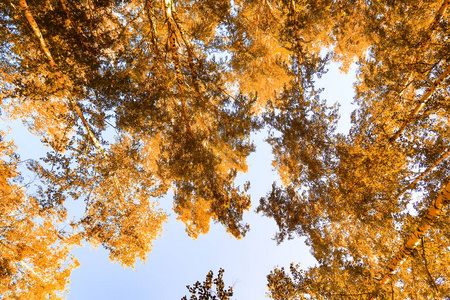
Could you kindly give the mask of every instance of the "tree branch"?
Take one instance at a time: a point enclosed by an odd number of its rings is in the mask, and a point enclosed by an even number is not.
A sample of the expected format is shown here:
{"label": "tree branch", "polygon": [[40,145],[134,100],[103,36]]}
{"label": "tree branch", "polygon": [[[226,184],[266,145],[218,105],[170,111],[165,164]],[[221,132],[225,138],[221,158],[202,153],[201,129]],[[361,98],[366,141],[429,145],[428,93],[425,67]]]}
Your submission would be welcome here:
{"label": "tree branch", "polygon": [[397,194],[395,198],[397,198],[401,196],[404,192],[410,189],[414,188],[415,185],[422,179],[427,175],[443,161],[448,157],[450,156],[450,149],[448,149],[434,164],[429,167],[411,183],[405,188],[400,192]]}
{"label": "tree branch", "polygon": [[428,268],[428,263],[426,258],[424,241],[424,237],[421,238],[422,248],[422,255],[425,268],[428,278],[430,283],[436,291],[438,294],[439,292],[439,290],[436,283],[431,274]]}

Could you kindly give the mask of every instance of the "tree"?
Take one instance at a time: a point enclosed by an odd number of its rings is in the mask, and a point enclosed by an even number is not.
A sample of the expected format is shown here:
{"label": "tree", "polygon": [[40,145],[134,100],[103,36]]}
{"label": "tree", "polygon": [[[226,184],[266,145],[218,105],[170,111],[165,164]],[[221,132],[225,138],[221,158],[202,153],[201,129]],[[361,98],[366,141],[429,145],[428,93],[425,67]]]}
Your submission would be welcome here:
{"label": "tree", "polygon": [[[95,38],[96,32],[91,32],[91,41],[82,33],[82,22],[91,22],[82,18],[73,21],[74,12],[62,1],[57,2],[55,8],[48,2],[34,8],[40,9],[36,19],[26,1],[20,0],[19,4],[23,13],[26,23],[31,29],[31,39],[35,38],[39,43],[36,53],[42,51],[45,55],[45,74],[37,75],[33,69],[24,71],[31,79],[49,77],[56,81],[60,93],[53,92],[34,94],[37,92],[27,85],[23,86],[24,77],[18,77],[12,84],[13,96],[21,95],[21,89],[26,93],[23,99],[32,103],[30,108],[20,106],[19,114],[27,114],[35,109],[38,121],[32,117],[30,121],[38,124],[49,136],[44,135],[44,139],[56,152],[48,154],[46,161],[50,166],[62,169],[61,173],[47,170],[36,162],[31,164],[32,169],[49,185],[41,189],[38,200],[43,208],[63,215],[65,211],[63,204],[68,194],[76,199],[82,195],[86,203],[86,215],[81,221],[83,233],[67,233],[94,243],[100,243],[110,250],[112,259],[117,260],[127,266],[132,266],[137,258],[145,259],[153,241],[158,235],[166,216],[154,208],[154,204],[149,201],[149,190],[153,183],[153,176],[139,171],[139,161],[133,162],[129,160],[137,155],[124,156],[134,148],[124,137],[119,137],[119,143],[106,151],[105,142],[101,140],[101,132],[105,130],[105,110],[88,111],[94,118],[87,119],[79,102],[83,98],[89,98],[89,91],[95,91],[96,74],[101,66],[101,58],[97,53],[107,50],[117,37],[108,32],[99,32],[100,38]],[[40,114],[47,109],[38,106],[41,101],[48,102],[47,97],[66,110],[58,114],[54,127],[64,128],[64,132],[53,132],[48,127],[53,121],[46,122],[53,114]],[[117,18],[111,19],[109,15],[115,7],[96,7],[93,13],[98,17],[96,26],[104,27],[111,22],[119,25]],[[68,51],[67,46],[74,37],[82,41],[81,47]],[[76,130],[78,124],[74,116],[80,121],[77,134],[83,139],[69,138],[65,135]],[[83,51],[83,47],[98,47],[88,49],[91,56],[87,58],[76,51]],[[36,65],[35,61],[23,64],[23,58],[19,57],[22,61],[18,65],[18,69]],[[118,169],[119,162],[128,166],[128,173]],[[23,51],[33,60],[39,60],[39,55]],[[61,22],[60,31],[56,33],[52,22]],[[61,61],[55,60],[52,52],[61,55]],[[58,111],[50,100],[50,111]],[[48,36],[44,35],[38,22],[43,25]],[[51,83],[43,81],[40,85],[44,86]],[[105,229],[98,235],[98,227]],[[89,158],[85,157],[88,152],[93,153]],[[145,190],[138,188],[145,185]],[[74,222],[73,227],[80,225]],[[18,34],[14,30],[10,34]],[[54,18],[48,15],[59,16]],[[60,42],[66,40],[67,44]]]}
{"label": "tree", "polygon": [[67,290],[71,271],[78,266],[77,260],[70,254],[71,246],[63,244],[53,245],[61,239],[57,224],[61,220],[46,212],[41,210],[35,198],[27,196],[18,171],[19,158],[14,152],[14,145],[12,141],[7,141],[4,136],[4,132],[0,132],[0,201],[0,291],[4,299],[40,299],[44,298],[57,299]]}
{"label": "tree", "polygon": [[[216,278],[213,279],[213,272],[209,271],[203,284],[198,281],[192,286],[186,286],[190,293],[191,293],[190,300],[228,300],[233,294],[232,286],[225,289],[223,280],[223,276],[224,270],[220,269]],[[188,300],[187,296],[183,296],[182,300]],[[214,283],[216,291],[211,288]]]}
{"label": "tree", "polygon": [[[126,266],[133,266],[137,258],[145,259],[166,218],[165,213],[158,209],[156,199],[172,188],[175,193],[175,210],[186,224],[188,233],[194,238],[207,232],[211,220],[223,223],[231,234],[238,238],[244,236],[249,226],[242,222],[242,213],[250,207],[247,183],[242,191],[233,182],[238,173],[247,171],[246,157],[255,149],[248,136],[261,126],[252,108],[256,98],[235,92],[221,73],[226,69],[207,54],[216,49],[215,31],[229,15],[229,3],[210,2],[205,5],[168,1],[153,2],[125,1],[80,2],[20,0],[16,2],[1,4],[2,75],[6,75],[1,88],[2,109],[7,120],[21,118],[32,133],[37,134],[50,149],[46,157],[28,164],[42,183],[34,197],[39,209],[69,226],[59,232],[59,244],[68,246],[85,242],[103,246],[110,251],[110,258]],[[67,220],[64,204],[67,198],[83,200],[86,213],[78,220]]]}
{"label": "tree", "polygon": [[[233,183],[238,172],[246,172],[246,157],[255,150],[249,139],[250,132],[261,128],[252,109],[255,101],[250,97],[230,92],[225,88],[227,81],[219,74],[226,70],[213,59],[207,57],[207,51],[217,51],[213,40],[215,32],[208,26],[220,26],[228,12],[229,5],[225,3],[208,4],[204,7],[199,7],[197,3],[188,9],[187,4],[165,1],[163,11],[147,2],[146,8],[147,12],[145,26],[150,26],[149,31],[152,36],[148,46],[150,59],[143,67],[152,70],[143,72],[149,75],[143,78],[132,78],[137,84],[138,90],[130,91],[124,107],[120,112],[119,126],[139,135],[143,139],[151,139],[158,152],[156,159],[158,177],[166,184],[174,189],[175,196],[174,209],[186,226],[188,234],[194,238],[208,232],[211,219],[224,225],[231,234],[238,238],[244,236],[249,226],[242,223],[242,213],[250,207],[249,196],[245,194],[248,186],[241,192]],[[206,26],[199,13],[204,10],[211,11],[211,23]],[[195,36],[201,38],[203,42],[192,42]],[[166,45],[166,52],[162,53],[162,45]],[[142,101],[137,101],[136,95],[141,96]],[[148,135],[150,131],[150,138],[140,134]],[[141,112],[148,111],[148,115]]]}
{"label": "tree", "polygon": [[[438,248],[442,246],[442,242],[437,242],[439,234],[428,233],[429,229],[440,215],[443,207],[449,203],[450,197],[450,184],[447,184],[436,199],[432,203],[426,214],[421,216],[415,230],[405,237],[404,243],[399,245],[395,254],[384,266],[380,273],[371,274],[369,266],[362,260],[357,261],[351,260],[340,253],[332,253],[332,258],[318,266],[305,271],[300,270],[300,266],[291,264],[289,276],[283,268],[274,270],[268,276],[269,295],[274,299],[298,299],[306,299],[306,294],[315,299],[332,299],[340,297],[370,299],[378,297],[386,298],[398,294],[425,298],[443,296],[448,293],[448,286],[443,280],[445,272],[441,268],[434,266],[434,270],[439,269],[439,279],[432,275],[429,261],[437,260],[441,263],[447,264],[445,257],[438,257],[444,254],[433,246],[425,245],[425,236],[427,236],[427,245],[431,241],[439,244]],[[396,275],[397,268],[406,261],[409,255],[415,260],[407,264],[406,272],[402,270]],[[423,278],[417,276],[422,273],[427,273]],[[401,282],[401,284],[392,284],[394,282]],[[392,279],[390,285],[386,284]],[[413,285],[412,289],[407,285]]]}
{"label": "tree", "polygon": [[[297,234],[305,237],[320,265],[305,272],[292,271],[290,280],[282,270],[276,270],[268,277],[273,298],[289,295],[301,298],[307,295],[321,299],[331,299],[339,297],[371,298],[375,290],[380,297],[397,294],[421,297],[444,295],[447,288],[445,271],[430,269],[430,261],[435,260],[447,265],[446,257],[437,249],[446,245],[446,230],[438,220],[433,225],[433,231],[424,237],[427,247],[408,252],[418,258],[393,277],[393,285],[379,289],[377,283],[394,251],[400,248],[409,232],[423,219],[438,191],[446,186],[449,174],[444,162],[447,156],[448,132],[446,128],[448,106],[445,102],[448,61],[442,56],[441,39],[448,22],[445,13],[448,1],[431,1],[427,4],[407,3],[392,5],[382,0],[367,5],[362,18],[356,18],[370,45],[367,55],[359,60],[359,80],[356,85],[356,101],[360,106],[352,115],[353,126],[348,136],[333,133],[333,120],[324,121],[324,134],[306,156],[307,146],[295,147],[314,134],[301,131],[291,119],[291,111],[274,110],[275,118],[268,119],[268,123],[274,130],[274,164],[280,171],[285,187],[274,187],[260,203],[257,210],[276,220],[280,230],[276,237],[278,243]],[[419,214],[418,220],[410,215],[411,203]],[[303,122],[313,115],[305,109]],[[446,213],[440,216],[444,222],[449,217]]]}
{"label": "tree", "polygon": [[[242,221],[242,213],[250,207],[249,196],[233,185],[237,173],[246,171],[246,157],[254,150],[249,134],[260,126],[251,110],[253,98],[225,91],[225,82],[219,74],[223,69],[213,60],[207,58],[206,51],[214,46],[211,41],[206,43],[190,42],[203,23],[203,13],[193,19],[190,14],[195,10],[208,10],[215,13],[210,19],[219,24],[227,10],[227,4],[218,5],[211,3],[209,9],[195,4],[192,10],[187,10],[188,5],[165,1],[162,11],[149,1],[143,9],[139,1],[105,1],[101,2],[21,1],[1,4],[2,68],[2,109],[7,119],[22,118],[32,133],[40,136],[51,149],[43,160],[28,164],[42,184],[34,198],[40,210],[68,225],[52,241],[64,247],[85,242],[103,246],[110,251],[110,258],[126,266],[133,266],[137,258],[145,259],[166,218],[165,213],[158,209],[156,198],[166,193],[169,188],[175,189],[175,209],[187,226],[188,233],[193,237],[208,232],[210,219],[223,223],[234,237],[242,237],[249,228]],[[67,220],[64,204],[67,198],[84,200],[85,214],[78,220]],[[201,34],[206,42],[214,36],[214,28],[204,28]],[[112,127],[117,133],[111,140]]]}

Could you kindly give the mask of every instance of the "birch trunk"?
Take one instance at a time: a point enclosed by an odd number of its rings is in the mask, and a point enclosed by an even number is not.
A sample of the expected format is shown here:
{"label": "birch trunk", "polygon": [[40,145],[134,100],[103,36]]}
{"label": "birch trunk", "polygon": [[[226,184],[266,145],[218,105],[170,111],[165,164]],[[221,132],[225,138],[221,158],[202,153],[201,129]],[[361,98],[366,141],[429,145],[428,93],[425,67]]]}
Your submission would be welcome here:
{"label": "birch trunk", "polygon": [[386,267],[386,271],[379,280],[377,289],[369,298],[369,300],[375,299],[378,295],[380,289],[388,282],[399,266],[403,263],[416,247],[420,244],[421,240],[429,230],[432,224],[439,216],[444,206],[448,205],[450,201],[450,182],[448,182],[446,186],[441,190],[436,200],[433,201],[426,214],[420,219],[419,224],[413,233],[406,239],[404,244],[392,258],[391,258]]}

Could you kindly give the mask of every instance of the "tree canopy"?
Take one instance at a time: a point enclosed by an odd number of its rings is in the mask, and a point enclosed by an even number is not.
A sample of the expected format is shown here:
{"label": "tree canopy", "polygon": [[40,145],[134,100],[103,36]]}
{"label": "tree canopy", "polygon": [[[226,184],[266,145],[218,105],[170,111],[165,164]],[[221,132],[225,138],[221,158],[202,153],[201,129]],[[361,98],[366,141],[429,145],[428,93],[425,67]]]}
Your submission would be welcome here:
{"label": "tree canopy", "polygon": [[[138,259],[145,260],[168,217],[158,205],[159,198],[173,191],[173,210],[191,238],[208,233],[211,221],[222,224],[234,238],[243,238],[249,229],[242,214],[250,208],[249,183],[238,186],[235,178],[248,170],[247,157],[256,150],[250,135],[266,127],[274,157],[273,166],[282,179],[261,199],[256,211],[275,220],[280,230],[274,238],[279,242],[303,235],[319,264],[306,270],[293,263],[289,272],[279,267],[268,275],[269,296],[275,299],[369,299],[393,297],[416,299],[438,298],[450,294],[449,178],[450,134],[450,63],[448,0],[362,1],[322,0],[198,1],[176,0],[17,0],[0,2],[0,117],[7,122],[20,119],[29,131],[40,138],[48,151],[44,158],[26,162],[28,171],[18,167],[23,163],[17,153],[13,138],[0,131],[0,292],[8,299],[60,299],[66,291],[72,269],[79,265],[70,252],[74,246],[87,243],[107,248],[111,260],[132,268]],[[332,61],[339,62],[344,73],[353,63],[357,69],[352,126],[348,134],[336,132],[340,105],[326,102],[316,84]],[[84,213],[79,219],[68,219],[67,199],[83,202]],[[210,289],[213,276],[210,272],[204,284],[188,288],[192,294]],[[219,299],[228,299],[232,291],[223,290],[222,269],[217,280]],[[32,172],[37,179],[33,187],[23,183],[23,171]]]}

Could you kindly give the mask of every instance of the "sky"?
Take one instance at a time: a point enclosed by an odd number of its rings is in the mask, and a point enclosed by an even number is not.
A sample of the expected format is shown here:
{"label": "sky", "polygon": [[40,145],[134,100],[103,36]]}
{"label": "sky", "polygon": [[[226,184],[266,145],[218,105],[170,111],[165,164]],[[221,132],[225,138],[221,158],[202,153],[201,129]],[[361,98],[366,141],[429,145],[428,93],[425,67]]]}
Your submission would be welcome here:
{"label": "sky", "polygon": [[[121,300],[125,299],[142,300],[165,300],[180,299],[185,295],[190,296],[185,285],[192,285],[197,281],[203,282],[209,270],[213,270],[215,276],[220,268],[225,269],[224,280],[226,286],[233,286],[234,295],[231,299],[246,300],[254,300],[265,299],[266,289],[266,277],[275,266],[288,268],[291,262],[300,263],[302,268],[313,266],[315,261],[304,242],[304,238],[297,238],[278,244],[272,239],[277,231],[275,221],[255,213],[260,198],[270,191],[272,183],[278,179],[271,165],[272,157],[270,146],[263,141],[268,132],[262,131],[252,136],[258,149],[248,159],[249,173],[240,175],[237,183],[242,184],[246,181],[251,181],[250,193],[252,201],[252,209],[244,214],[244,221],[248,223],[251,229],[243,239],[237,240],[227,233],[221,224],[212,224],[210,232],[193,240],[186,235],[183,223],[177,221],[172,209],[172,194],[160,199],[160,204],[170,215],[161,237],[156,240],[145,264],[138,262],[134,270],[130,268],[126,269],[108,260],[108,252],[101,248],[93,249],[90,245],[73,249],[73,253],[82,265],[73,271],[67,300],[92,300],[96,299]],[[347,133],[350,126],[350,112],[355,108],[351,104],[353,97],[352,84],[355,78],[355,67],[347,74],[340,73],[337,65],[333,64],[327,74],[318,81],[318,87],[325,87],[322,97],[332,104],[339,101],[341,117],[338,128],[338,132]],[[22,160],[30,158],[37,159],[45,155],[45,149],[40,145],[39,138],[31,135],[17,123],[12,126],[11,138],[15,140]],[[69,213],[76,214],[77,203],[68,203]],[[34,179],[25,177],[25,182]]]}

